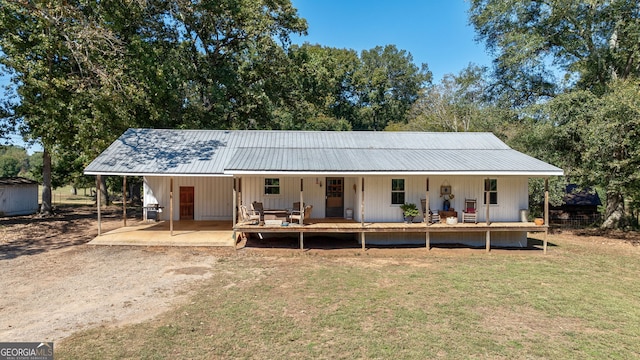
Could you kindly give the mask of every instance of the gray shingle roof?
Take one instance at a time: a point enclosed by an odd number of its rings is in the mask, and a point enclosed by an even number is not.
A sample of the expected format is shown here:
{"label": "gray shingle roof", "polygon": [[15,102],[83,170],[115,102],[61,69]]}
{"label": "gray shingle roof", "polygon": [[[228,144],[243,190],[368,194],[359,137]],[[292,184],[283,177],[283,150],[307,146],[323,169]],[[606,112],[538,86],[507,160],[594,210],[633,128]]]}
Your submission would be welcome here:
{"label": "gray shingle roof", "polygon": [[85,169],[86,174],[203,176],[261,173],[397,173],[435,174],[442,173],[512,174],[537,176],[562,175],[561,169],[511,149],[491,133],[435,133],[413,132],[318,132],[296,131],[186,130],[129,129]]}

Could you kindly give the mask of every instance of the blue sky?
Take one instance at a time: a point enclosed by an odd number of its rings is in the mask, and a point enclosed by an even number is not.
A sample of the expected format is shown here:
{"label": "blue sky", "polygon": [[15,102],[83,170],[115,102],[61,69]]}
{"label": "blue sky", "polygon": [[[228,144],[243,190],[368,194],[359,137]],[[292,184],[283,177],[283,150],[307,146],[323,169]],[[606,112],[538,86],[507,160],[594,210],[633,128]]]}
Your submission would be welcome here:
{"label": "blue sky", "polygon": [[435,82],[439,82],[443,75],[450,73],[457,74],[470,63],[481,65],[490,65],[491,61],[483,44],[474,42],[475,32],[468,22],[467,12],[469,5],[465,0],[399,0],[395,1],[355,0],[291,0],[299,15],[308,21],[308,36],[294,39],[294,44],[306,42],[332,47],[353,49],[359,51],[368,50],[380,45],[395,44],[398,49],[405,50],[412,54],[416,66],[426,62],[433,74]]}

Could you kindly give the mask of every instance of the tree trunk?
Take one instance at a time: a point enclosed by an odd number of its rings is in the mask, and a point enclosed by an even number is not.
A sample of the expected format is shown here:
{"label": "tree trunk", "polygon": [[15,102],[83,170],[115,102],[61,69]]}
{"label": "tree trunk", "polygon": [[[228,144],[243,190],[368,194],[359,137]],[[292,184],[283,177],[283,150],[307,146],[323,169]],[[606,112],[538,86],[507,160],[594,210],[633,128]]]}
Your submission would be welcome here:
{"label": "tree trunk", "polygon": [[101,176],[101,183],[100,187],[101,195],[101,206],[106,206],[110,205],[110,201],[106,182],[106,176]]}
{"label": "tree trunk", "polygon": [[45,145],[43,152],[43,178],[42,201],[40,211],[40,216],[47,216],[52,215],[52,198],[51,157],[49,152]]}
{"label": "tree trunk", "polygon": [[139,204],[141,200],[141,185],[137,182],[131,182],[129,185],[130,193],[129,191],[129,196],[131,200],[132,204]]}
{"label": "tree trunk", "polygon": [[617,192],[607,192],[605,220],[602,225],[601,228],[612,229],[619,228],[624,226],[624,199],[621,193]]}

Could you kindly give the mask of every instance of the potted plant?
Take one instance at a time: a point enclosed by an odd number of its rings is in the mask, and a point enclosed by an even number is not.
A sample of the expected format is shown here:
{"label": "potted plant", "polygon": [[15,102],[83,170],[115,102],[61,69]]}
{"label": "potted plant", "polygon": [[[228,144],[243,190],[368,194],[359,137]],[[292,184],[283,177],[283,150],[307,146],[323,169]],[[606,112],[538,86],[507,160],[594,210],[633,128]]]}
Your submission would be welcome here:
{"label": "potted plant", "polygon": [[418,216],[419,214],[416,204],[410,203],[405,203],[399,207],[403,210],[403,213],[404,219],[406,223],[412,223],[414,218]]}

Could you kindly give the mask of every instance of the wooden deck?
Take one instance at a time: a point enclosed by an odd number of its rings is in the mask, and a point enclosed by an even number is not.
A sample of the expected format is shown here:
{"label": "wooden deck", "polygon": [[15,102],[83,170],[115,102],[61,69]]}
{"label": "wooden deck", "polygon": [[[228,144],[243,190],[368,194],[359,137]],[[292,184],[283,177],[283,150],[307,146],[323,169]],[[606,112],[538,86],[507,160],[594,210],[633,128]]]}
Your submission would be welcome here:
{"label": "wooden deck", "polygon": [[362,233],[385,232],[389,233],[408,232],[412,233],[439,232],[474,232],[497,231],[540,232],[544,232],[548,230],[548,226],[540,226],[536,225],[532,222],[495,222],[488,224],[484,222],[480,223],[460,223],[453,225],[438,223],[428,225],[424,223],[416,223],[408,224],[396,222],[390,223],[367,222],[363,223],[339,219],[322,219],[312,220],[302,225],[289,223],[287,226],[271,225],[257,225],[238,223],[234,228],[237,232],[252,233],[343,233]]}
{"label": "wooden deck", "polygon": [[532,222],[493,222],[489,224],[485,222],[448,224],[442,223],[427,224],[423,223],[413,223],[409,224],[397,222],[391,223],[367,222],[363,223],[341,219],[311,219],[303,225],[290,223],[285,226],[279,225],[252,224],[238,223],[234,228],[235,232],[249,234],[253,233],[266,234],[274,233],[289,234],[295,233],[299,234],[300,249],[304,249],[304,235],[312,233],[351,233],[359,235],[363,251],[366,246],[366,233],[423,233],[425,237],[425,246],[430,250],[430,234],[439,233],[464,233],[477,232],[485,234],[485,241],[486,251],[489,252],[491,247],[491,232],[544,232],[544,254],[547,250],[547,239],[548,225],[536,225]]}

